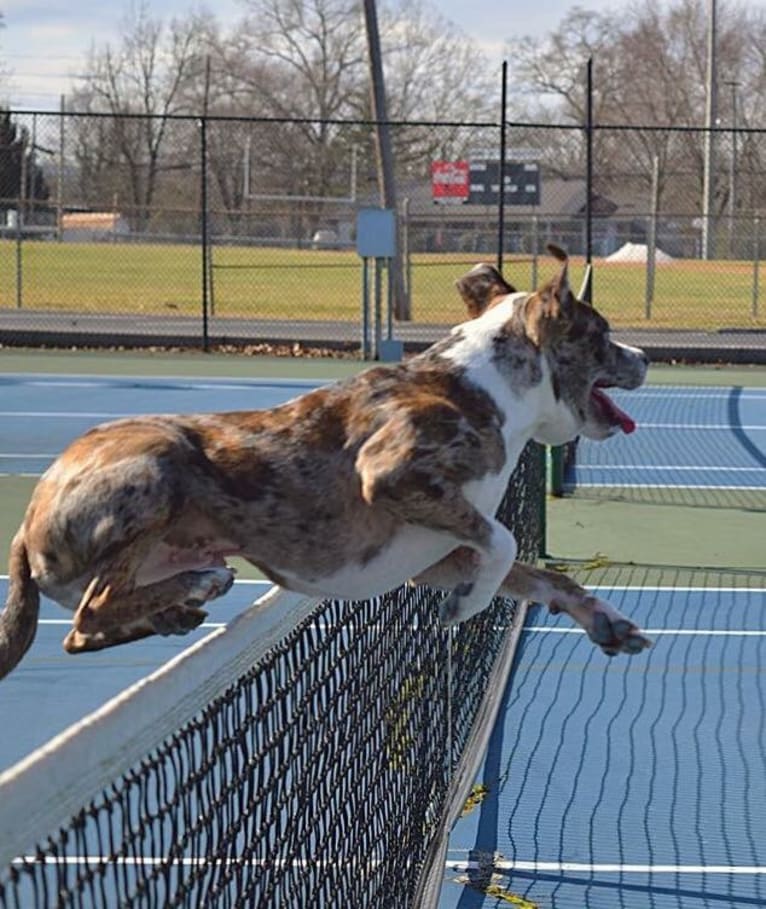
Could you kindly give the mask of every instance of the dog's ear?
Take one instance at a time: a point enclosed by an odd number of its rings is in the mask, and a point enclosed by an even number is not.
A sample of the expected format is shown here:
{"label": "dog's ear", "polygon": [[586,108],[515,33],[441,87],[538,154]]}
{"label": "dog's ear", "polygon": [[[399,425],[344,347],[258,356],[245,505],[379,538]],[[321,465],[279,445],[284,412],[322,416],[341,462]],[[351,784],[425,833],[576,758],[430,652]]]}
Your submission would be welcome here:
{"label": "dog's ear", "polygon": [[470,319],[477,318],[500,298],[515,292],[515,288],[506,281],[495,267],[487,263],[478,263],[468,273],[455,282],[458,291],[466,306]]}
{"label": "dog's ear", "polygon": [[539,348],[550,344],[563,334],[575,307],[575,298],[571,290],[568,277],[568,256],[563,250],[553,244],[548,244],[548,250],[561,264],[561,269],[557,275],[528,299],[525,308],[525,321],[526,333]]}
{"label": "dog's ear", "polygon": [[560,310],[559,315],[568,315],[573,309],[575,299],[569,283],[568,268],[568,256],[566,252],[554,244],[548,244],[547,248],[551,255],[561,263],[561,268],[559,273],[553,280],[550,285],[557,301]]}

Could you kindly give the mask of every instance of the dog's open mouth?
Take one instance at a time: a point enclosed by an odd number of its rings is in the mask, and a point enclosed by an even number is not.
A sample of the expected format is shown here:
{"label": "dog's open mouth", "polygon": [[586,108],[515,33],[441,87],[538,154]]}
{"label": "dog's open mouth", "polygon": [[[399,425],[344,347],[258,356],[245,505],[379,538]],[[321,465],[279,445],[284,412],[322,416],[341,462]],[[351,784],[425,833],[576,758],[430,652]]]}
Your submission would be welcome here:
{"label": "dog's open mouth", "polygon": [[597,382],[591,390],[590,398],[595,411],[600,414],[604,422],[610,425],[617,426],[626,434],[632,433],[636,428],[636,423],[630,416],[619,408],[603,389],[611,386],[607,383]]}

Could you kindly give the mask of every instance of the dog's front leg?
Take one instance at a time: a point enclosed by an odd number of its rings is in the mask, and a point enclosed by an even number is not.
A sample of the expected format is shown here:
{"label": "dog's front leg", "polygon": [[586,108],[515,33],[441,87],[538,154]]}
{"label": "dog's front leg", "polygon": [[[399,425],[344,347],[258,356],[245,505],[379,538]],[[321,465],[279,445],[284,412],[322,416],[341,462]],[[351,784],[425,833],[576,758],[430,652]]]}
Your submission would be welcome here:
{"label": "dog's front leg", "polygon": [[612,656],[621,652],[635,654],[650,646],[651,642],[636,625],[608,603],[591,594],[566,575],[516,562],[501,585],[500,593],[516,598],[521,598],[547,605],[552,613],[566,612],[608,656]]}
{"label": "dog's front leg", "polygon": [[[552,613],[566,612],[606,654],[611,656],[621,652],[635,654],[652,644],[633,622],[626,618],[608,603],[594,596],[566,575],[516,562],[502,581],[497,593],[517,599],[525,599],[548,606]],[[477,551],[461,546],[444,559],[415,578],[415,582],[448,589],[472,582],[479,568],[479,557]]]}
{"label": "dog's front leg", "polygon": [[463,578],[452,590],[439,606],[440,619],[445,625],[463,621],[486,608],[498,592],[503,579],[507,577],[509,566],[513,565],[517,550],[517,545],[513,534],[499,521],[489,522],[491,528],[489,538],[481,551],[475,551],[475,569],[470,578]]}

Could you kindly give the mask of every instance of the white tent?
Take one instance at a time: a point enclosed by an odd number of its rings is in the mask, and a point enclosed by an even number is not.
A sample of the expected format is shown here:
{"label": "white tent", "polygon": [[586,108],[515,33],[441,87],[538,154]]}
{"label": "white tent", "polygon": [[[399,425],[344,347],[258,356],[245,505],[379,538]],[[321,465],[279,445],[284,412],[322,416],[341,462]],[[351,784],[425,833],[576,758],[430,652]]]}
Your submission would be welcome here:
{"label": "white tent", "polygon": [[[648,248],[646,244],[625,243],[622,247],[607,257],[605,261],[612,262],[647,262]],[[672,257],[660,249],[656,247],[655,256],[655,262],[667,262],[672,261]]]}

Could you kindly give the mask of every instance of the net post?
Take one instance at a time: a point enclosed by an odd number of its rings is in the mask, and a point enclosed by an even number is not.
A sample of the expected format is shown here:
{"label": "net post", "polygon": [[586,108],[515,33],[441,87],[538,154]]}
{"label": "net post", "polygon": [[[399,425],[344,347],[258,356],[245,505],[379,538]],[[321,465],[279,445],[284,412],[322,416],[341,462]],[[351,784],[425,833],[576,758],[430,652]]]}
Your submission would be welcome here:
{"label": "net post", "polygon": [[564,450],[563,446],[551,446],[549,450],[550,466],[550,490],[552,495],[556,497],[562,497],[564,494]]}
{"label": "net post", "polygon": [[447,630],[446,675],[446,719],[447,723],[446,736],[446,775],[446,779],[451,781],[454,769],[453,764],[453,678],[452,652],[454,629],[451,625]]}

